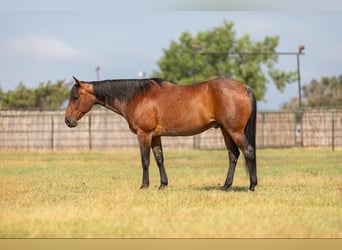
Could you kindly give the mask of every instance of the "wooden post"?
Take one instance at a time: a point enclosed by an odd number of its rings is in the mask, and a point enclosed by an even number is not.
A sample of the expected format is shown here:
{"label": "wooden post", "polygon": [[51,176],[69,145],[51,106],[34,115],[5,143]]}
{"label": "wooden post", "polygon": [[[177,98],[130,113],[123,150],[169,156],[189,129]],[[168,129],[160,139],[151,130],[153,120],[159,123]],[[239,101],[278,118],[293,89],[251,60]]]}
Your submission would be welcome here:
{"label": "wooden post", "polygon": [[89,150],[92,150],[92,132],[91,119],[91,115],[89,115],[88,120],[88,127],[89,143]]}
{"label": "wooden post", "polygon": [[335,136],[335,129],[334,122],[335,124],[335,119],[334,115],[335,117],[335,113],[336,112],[332,111],[332,151],[336,150],[335,149],[335,138],[334,140]]}
{"label": "wooden post", "polygon": [[51,141],[50,139],[51,143],[50,148],[52,152],[54,149],[54,118],[55,117],[51,116]]}

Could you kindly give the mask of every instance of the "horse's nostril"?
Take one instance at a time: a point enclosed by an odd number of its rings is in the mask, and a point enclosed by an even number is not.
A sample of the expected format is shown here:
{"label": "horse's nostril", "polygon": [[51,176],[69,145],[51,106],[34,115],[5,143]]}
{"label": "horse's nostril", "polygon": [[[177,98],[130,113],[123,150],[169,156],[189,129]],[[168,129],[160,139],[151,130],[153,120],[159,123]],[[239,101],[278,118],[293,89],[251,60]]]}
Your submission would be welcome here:
{"label": "horse's nostril", "polygon": [[70,127],[71,123],[69,119],[66,118],[65,121],[66,125]]}
{"label": "horse's nostril", "polygon": [[75,127],[77,125],[77,121],[74,119],[70,117],[68,118],[67,119],[66,117],[65,122],[68,127]]}

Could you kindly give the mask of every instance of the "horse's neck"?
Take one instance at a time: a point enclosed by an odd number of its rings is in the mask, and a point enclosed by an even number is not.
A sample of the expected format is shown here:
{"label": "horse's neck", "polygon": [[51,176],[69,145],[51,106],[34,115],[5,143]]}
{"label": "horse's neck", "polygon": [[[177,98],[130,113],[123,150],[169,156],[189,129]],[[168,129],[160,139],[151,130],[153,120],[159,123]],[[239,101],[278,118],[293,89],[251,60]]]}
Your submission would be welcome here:
{"label": "horse's neck", "polygon": [[125,117],[126,115],[126,103],[118,100],[115,100],[111,103],[101,103],[101,105],[110,110],[120,115]]}

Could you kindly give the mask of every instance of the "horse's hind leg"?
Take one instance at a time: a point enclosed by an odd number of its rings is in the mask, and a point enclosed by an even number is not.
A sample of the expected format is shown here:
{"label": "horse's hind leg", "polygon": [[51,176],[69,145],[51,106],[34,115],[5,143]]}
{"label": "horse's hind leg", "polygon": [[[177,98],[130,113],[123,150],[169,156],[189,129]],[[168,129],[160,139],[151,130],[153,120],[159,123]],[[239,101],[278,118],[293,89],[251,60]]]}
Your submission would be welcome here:
{"label": "horse's hind leg", "polygon": [[240,149],[243,153],[245,158],[246,166],[248,168],[250,180],[250,185],[249,189],[250,191],[254,191],[256,185],[257,185],[256,164],[256,155],[255,148],[252,147],[248,141],[244,133],[245,132],[241,132],[235,131],[236,132],[231,132],[229,133],[232,139],[233,139],[235,143]]}
{"label": "horse's hind leg", "polygon": [[152,143],[151,147],[154,155],[155,160],[159,169],[160,177],[160,184],[159,189],[164,189],[168,184],[168,180],[165,169],[164,165],[163,150],[162,151],[161,137],[159,136],[157,137],[153,137],[152,139]]}
{"label": "horse's hind leg", "polygon": [[255,148],[251,147],[253,146],[248,145],[244,152],[246,163],[247,167],[248,167],[250,179],[250,184],[249,191],[250,191],[254,192],[255,188],[256,184],[257,186],[257,182],[256,163],[256,153]]}
{"label": "horse's hind leg", "polygon": [[236,164],[240,153],[239,150],[237,146],[228,133],[224,128],[221,128],[222,134],[223,134],[225,143],[228,151],[229,157],[229,166],[227,176],[224,184],[222,188],[222,190],[227,190],[231,188],[233,181]]}

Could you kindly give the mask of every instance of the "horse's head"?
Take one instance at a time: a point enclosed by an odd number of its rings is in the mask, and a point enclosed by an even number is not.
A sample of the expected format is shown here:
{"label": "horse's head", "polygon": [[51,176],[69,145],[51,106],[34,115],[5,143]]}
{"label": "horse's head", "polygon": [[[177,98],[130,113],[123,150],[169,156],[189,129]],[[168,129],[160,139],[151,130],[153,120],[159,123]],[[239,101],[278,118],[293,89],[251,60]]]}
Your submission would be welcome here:
{"label": "horse's head", "polygon": [[82,118],[84,114],[86,114],[92,107],[95,104],[96,100],[95,96],[93,94],[93,89],[91,84],[88,84],[80,81],[73,77],[75,79],[75,83],[71,90],[68,107],[67,106],[65,117],[65,122],[68,127],[73,127],[77,126],[77,124],[78,120]]}

